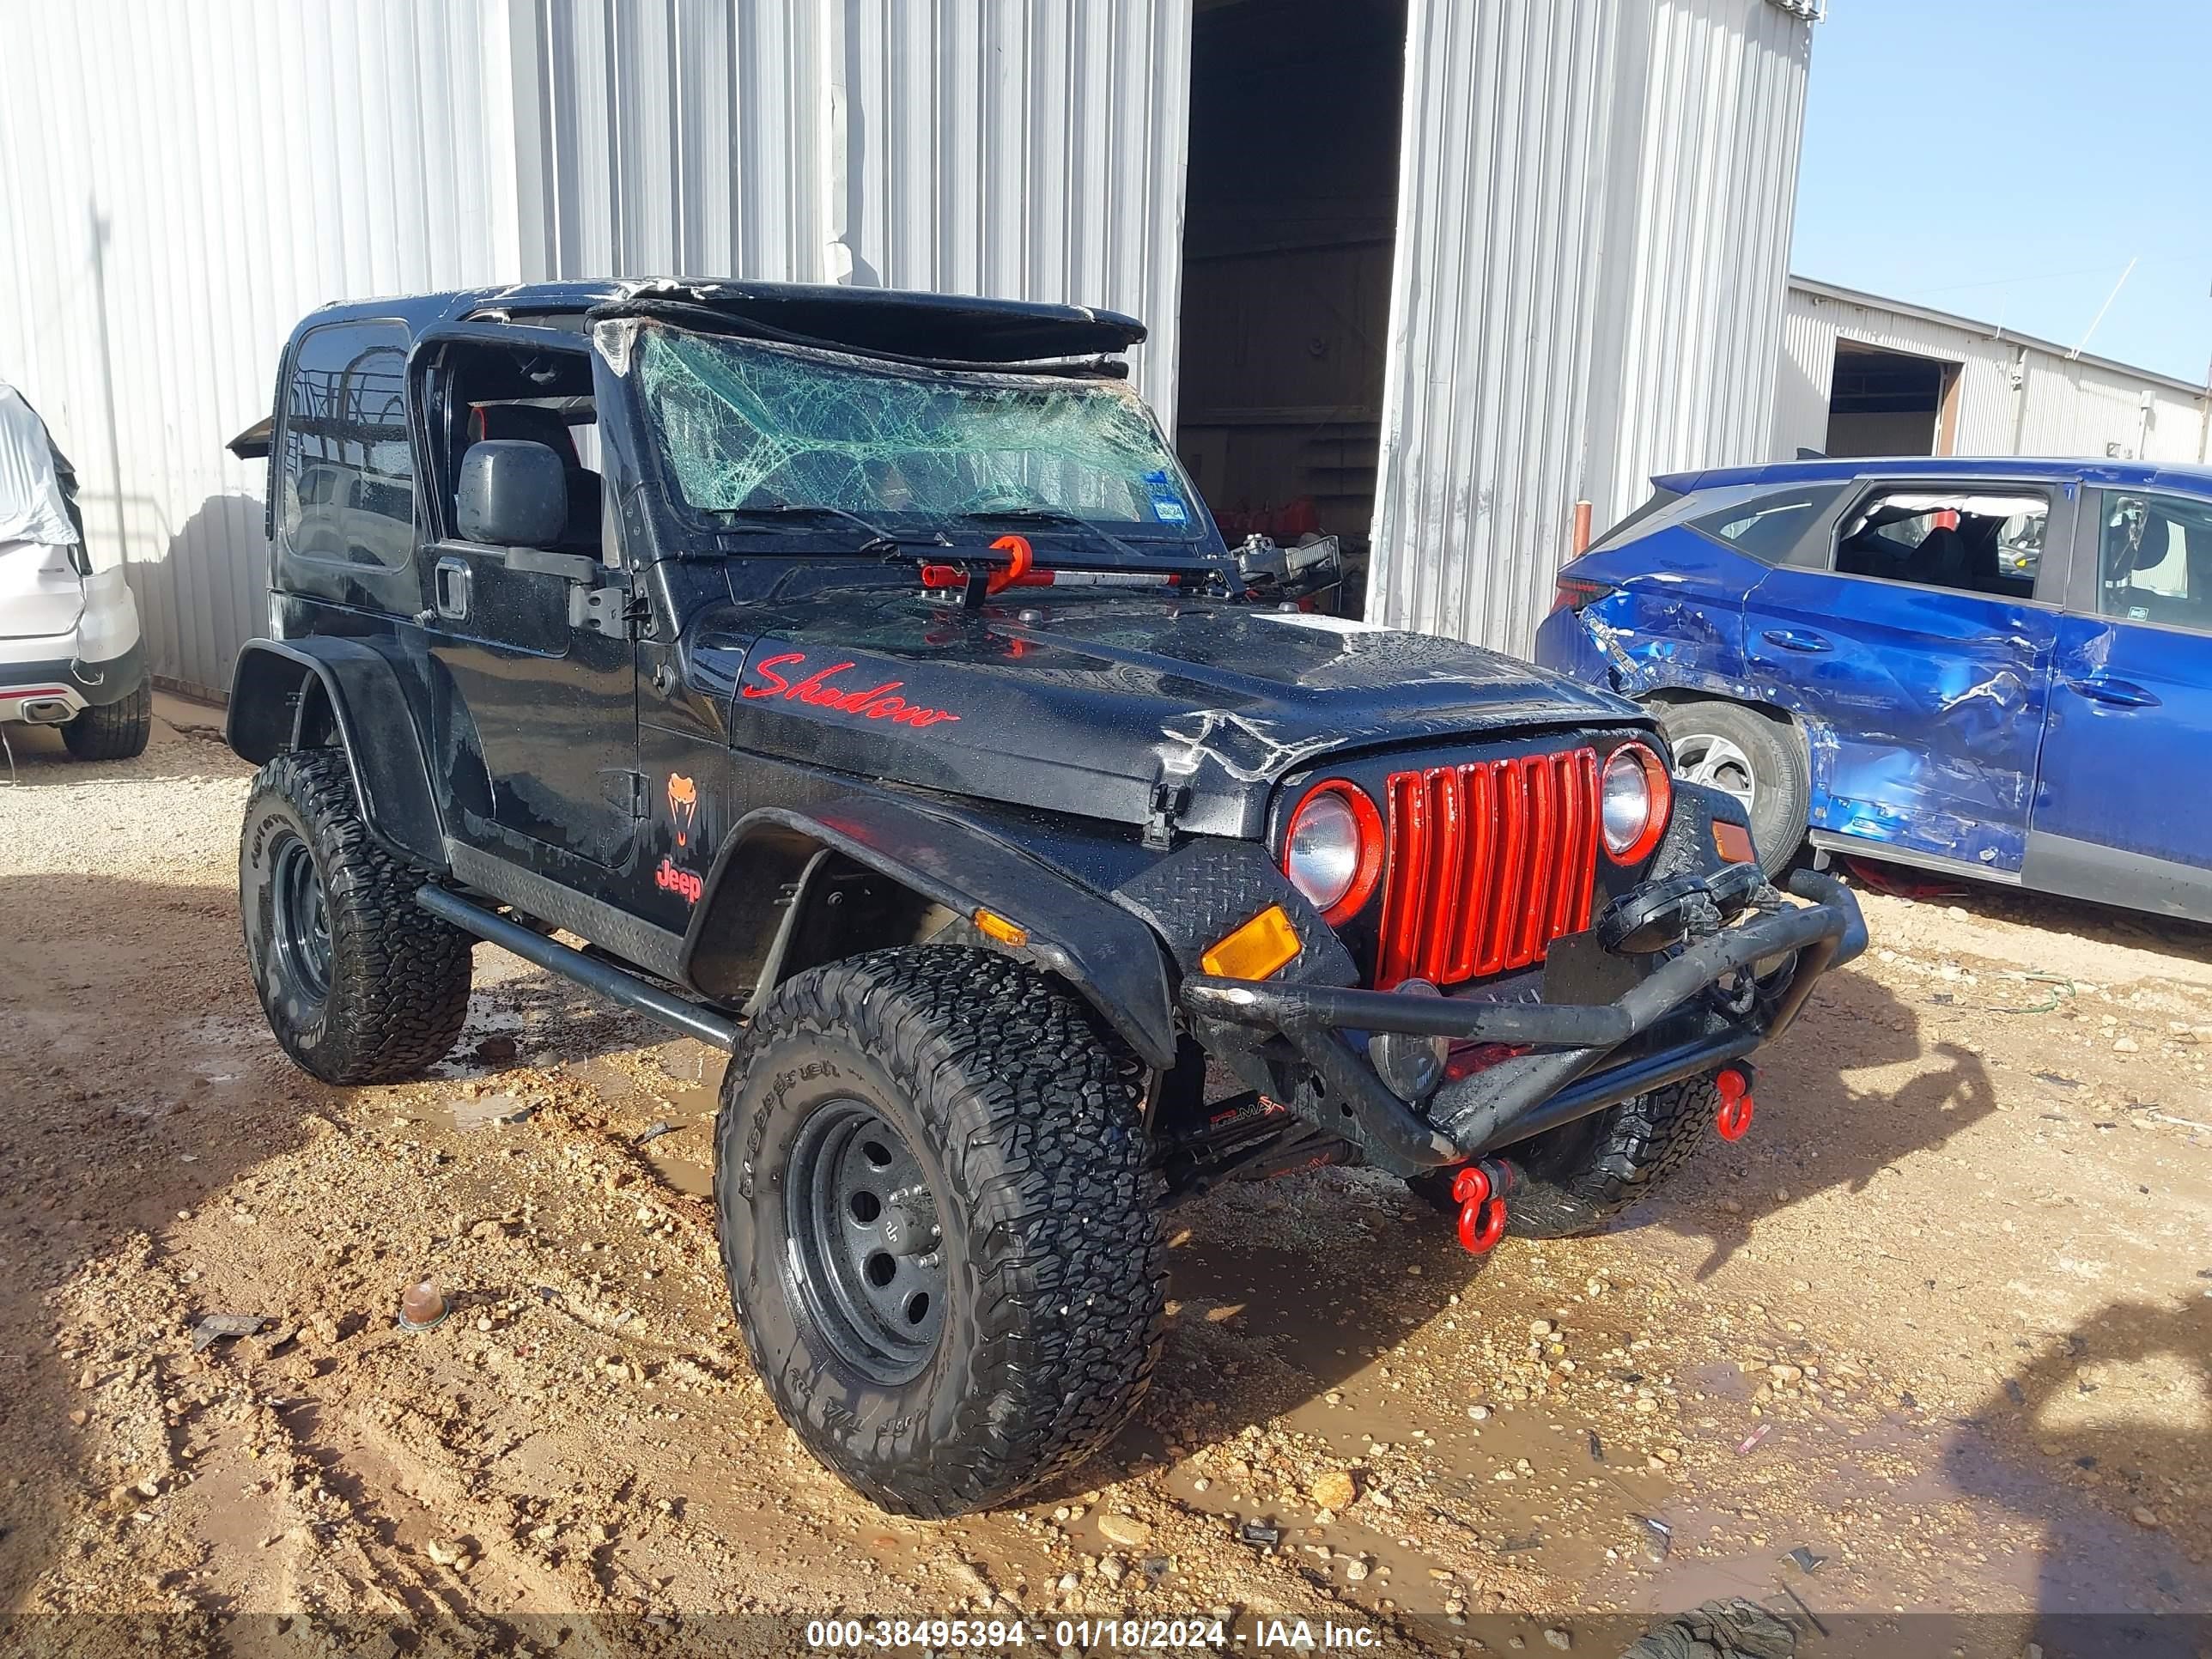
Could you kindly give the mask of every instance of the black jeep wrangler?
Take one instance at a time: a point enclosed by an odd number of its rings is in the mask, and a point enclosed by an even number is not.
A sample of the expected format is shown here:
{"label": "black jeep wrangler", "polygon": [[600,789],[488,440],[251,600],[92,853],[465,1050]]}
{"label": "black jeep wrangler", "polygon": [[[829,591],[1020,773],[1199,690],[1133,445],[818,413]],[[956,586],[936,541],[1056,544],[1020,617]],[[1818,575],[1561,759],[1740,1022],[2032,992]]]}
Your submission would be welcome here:
{"label": "black jeep wrangler", "polygon": [[1591,1228],[1752,1111],[1747,1054],[1791,1021],[1819,974],[1864,945],[1856,905],[1838,882],[1804,872],[1787,901],[1762,878],[1737,802],[1670,779],[1664,741],[1637,708],[1480,649],[1315,615],[1272,592],[1224,543],[1116,356],[1144,337],[1135,319],[1086,309],[841,288],[669,282],[532,286],[326,308],[285,348],[269,451],[272,632],[237,662],[228,741],[259,769],[240,842],[244,940],[270,1027],[303,1068],[338,1085],[404,1078],[444,1055],[462,1029],[474,943],[484,939],[731,1053],[716,1137],[722,1257],[750,1349],[782,1413],[823,1461],[885,1508],[937,1516],[996,1504],[1085,1457],[1124,1422],[1154,1364],[1163,1308],[1162,1205],[1228,1179],[1360,1160],[1431,1190],[1478,1251],[1508,1230],[1551,1236]]}

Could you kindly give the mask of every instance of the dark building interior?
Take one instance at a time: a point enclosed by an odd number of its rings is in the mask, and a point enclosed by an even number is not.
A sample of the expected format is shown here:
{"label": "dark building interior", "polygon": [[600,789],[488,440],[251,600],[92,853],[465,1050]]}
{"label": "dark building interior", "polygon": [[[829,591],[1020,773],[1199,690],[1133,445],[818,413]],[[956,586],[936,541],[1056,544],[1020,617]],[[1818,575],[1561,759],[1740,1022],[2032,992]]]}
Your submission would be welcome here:
{"label": "dark building interior", "polygon": [[1256,530],[1287,544],[1310,532],[1340,535],[1354,568],[1363,563],[1374,504],[1394,245],[1407,12],[1403,0],[1199,0],[1194,18],[1177,433],[1178,447],[1232,542]]}
{"label": "dark building interior", "polygon": [[1955,391],[1960,365],[1954,362],[1847,341],[1837,342],[1825,453],[1839,457],[1952,453],[1956,424]]}

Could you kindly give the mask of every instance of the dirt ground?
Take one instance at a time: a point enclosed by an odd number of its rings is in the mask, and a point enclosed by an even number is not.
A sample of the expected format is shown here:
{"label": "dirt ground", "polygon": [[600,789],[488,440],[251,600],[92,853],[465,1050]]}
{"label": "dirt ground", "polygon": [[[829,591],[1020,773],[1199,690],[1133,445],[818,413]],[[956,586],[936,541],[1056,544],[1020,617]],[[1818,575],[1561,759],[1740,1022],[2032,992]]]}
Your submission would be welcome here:
{"label": "dirt ground", "polygon": [[[246,770],[213,738],[162,725],[140,762],[79,766],[46,733],[21,734],[0,812],[0,1601],[8,1644],[94,1652],[379,1644],[564,1652],[804,1646],[799,1616],[1026,1618],[1040,1638],[1086,1651],[1107,1642],[1056,1625],[1073,1614],[1222,1618],[1232,1644],[1267,1645],[1266,1619],[1327,1620],[1389,1645],[1613,1654],[1655,1613],[1741,1595],[1797,1617],[1808,1652],[2195,1653],[2212,1597],[2212,933],[1984,890],[1919,902],[1869,894],[1875,951],[1829,981],[1762,1072],[1757,1125],[1598,1239],[1506,1245],[1480,1267],[1396,1182],[1339,1170],[1227,1192],[1171,1213],[1173,1320],[1160,1378],[1131,1431],[1079,1476],[1015,1510],[940,1525],[886,1518],[817,1468],[774,1416],[736,1338],[703,1200],[718,1060],[483,946],[468,1037],[434,1079],[402,1087],[330,1090],[291,1068],[267,1034],[243,968],[232,884]],[[427,1334],[395,1328],[401,1288],[434,1276],[454,1312]],[[210,1313],[260,1316],[264,1328],[194,1349],[193,1325]]]}

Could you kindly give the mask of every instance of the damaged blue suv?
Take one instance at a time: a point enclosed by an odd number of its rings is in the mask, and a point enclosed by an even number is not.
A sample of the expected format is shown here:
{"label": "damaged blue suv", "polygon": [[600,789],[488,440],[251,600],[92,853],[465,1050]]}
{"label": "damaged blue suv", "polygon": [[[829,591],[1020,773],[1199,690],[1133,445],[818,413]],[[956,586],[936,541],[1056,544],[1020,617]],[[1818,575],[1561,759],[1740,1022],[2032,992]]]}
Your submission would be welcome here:
{"label": "damaged blue suv", "polygon": [[1666,727],[1679,775],[1725,789],[1747,805],[1761,862],[1771,874],[1812,846],[2212,922],[2212,830],[2198,765],[2212,748],[2212,470],[2123,463],[1925,458],[1814,460],[1662,476],[1650,501],[1559,574],[1557,605],[1538,634],[1537,661],[1645,703]]}

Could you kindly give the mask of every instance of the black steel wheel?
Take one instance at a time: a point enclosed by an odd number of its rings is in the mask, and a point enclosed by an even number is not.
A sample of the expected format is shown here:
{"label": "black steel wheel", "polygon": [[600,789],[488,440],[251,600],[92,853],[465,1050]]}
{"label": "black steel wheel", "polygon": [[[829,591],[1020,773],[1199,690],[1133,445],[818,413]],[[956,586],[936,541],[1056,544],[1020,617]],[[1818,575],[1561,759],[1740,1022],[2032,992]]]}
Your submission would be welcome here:
{"label": "black steel wheel", "polygon": [[361,818],[346,757],[336,750],[282,754],[261,768],[247,801],[239,853],[241,927],[256,989],[273,1033],[291,1059],[315,1077],[337,1085],[381,1082],[412,1076],[450,1050],[464,1024],[471,980],[472,939],[420,908],[414,896],[427,877],[379,846]]}
{"label": "black steel wheel", "polygon": [[306,841],[287,826],[276,833],[272,854],[271,931],[276,969],[304,1007],[319,1007],[329,997],[331,946],[328,915],[321,879]]}
{"label": "black steel wheel", "polygon": [[927,1173],[900,1131],[864,1102],[839,1098],[824,1103],[799,1129],[786,1184],[787,1225],[793,1245],[794,1285],[838,1358],[855,1372],[884,1386],[896,1386],[920,1373],[933,1352],[943,1326],[946,1280],[941,1231]]}
{"label": "black steel wheel", "polygon": [[750,1022],[725,1074],[716,1138],[715,1197],[722,1258],[749,1352],[781,1413],[823,1464],[886,1510],[939,1517],[994,1507],[1077,1465],[1118,1432],[1147,1384],[1160,1341],[1166,1265],[1156,1212],[1161,1187],[1140,1127],[1145,1070],[1085,1004],[1024,964],[981,949],[933,946],[877,952],[809,970],[781,985]]}

